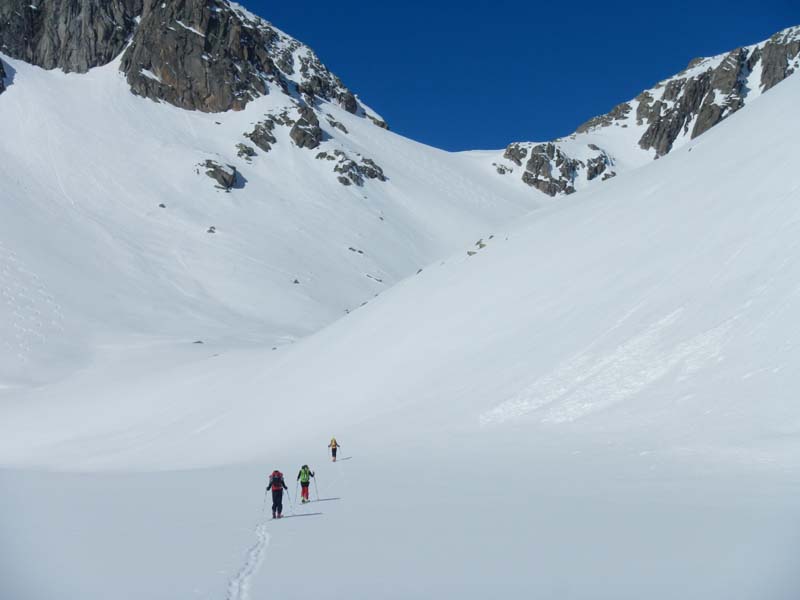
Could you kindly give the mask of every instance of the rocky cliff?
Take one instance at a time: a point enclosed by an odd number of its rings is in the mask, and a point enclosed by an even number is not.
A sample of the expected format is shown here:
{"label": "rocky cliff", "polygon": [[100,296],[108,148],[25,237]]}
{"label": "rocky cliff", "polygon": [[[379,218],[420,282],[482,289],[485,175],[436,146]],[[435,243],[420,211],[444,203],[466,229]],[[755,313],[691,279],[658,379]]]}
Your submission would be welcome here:
{"label": "rocky cliff", "polygon": [[39,0],[23,3],[16,0],[0,0],[0,49],[3,53],[47,69],[59,68],[69,72],[84,72],[93,67],[109,63],[121,55],[120,67],[135,94],[188,109],[215,112],[242,109],[251,99],[267,94],[270,82],[283,92],[311,104],[319,100],[336,102],[350,112],[370,118],[382,127],[386,125],[375,116],[367,114],[353,93],[325,67],[310,49],[234,3],[223,0]]}
{"label": "rocky cliff", "polygon": [[18,0],[0,0],[0,49],[10,56],[47,69],[60,68],[67,72],[84,72],[93,67],[108,63],[121,53],[136,26],[136,17],[141,14],[144,0],[57,0],[53,1],[33,0],[22,2]]}
{"label": "rocky cliff", "polygon": [[642,150],[644,160],[661,157],[668,153],[678,144],[695,138],[746,105],[750,100],[769,90],[800,68],[800,27],[793,27],[778,33],[762,43],[736,49],[724,55],[693,60],[684,71],[639,94],[635,99],[618,105],[608,113],[594,118],[583,124],[570,136],[544,144],[516,142],[507,147],[501,160],[495,164],[499,174],[517,172],[524,183],[551,196],[571,193],[581,186],[607,179],[616,173],[612,168],[623,153],[629,154],[630,141]]}

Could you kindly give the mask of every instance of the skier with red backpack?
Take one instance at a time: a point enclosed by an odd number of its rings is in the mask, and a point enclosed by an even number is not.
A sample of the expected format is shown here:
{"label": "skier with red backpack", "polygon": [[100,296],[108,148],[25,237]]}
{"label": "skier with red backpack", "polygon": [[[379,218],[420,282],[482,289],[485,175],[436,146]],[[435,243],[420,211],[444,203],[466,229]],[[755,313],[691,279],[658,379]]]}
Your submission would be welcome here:
{"label": "skier with red backpack", "polygon": [[288,489],[284,480],[284,475],[276,468],[270,476],[267,488],[272,491],[272,498],[273,502],[272,507],[272,513],[273,519],[278,518],[282,518],[282,512],[283,506],[282,502],[283,496],[283,491]]}

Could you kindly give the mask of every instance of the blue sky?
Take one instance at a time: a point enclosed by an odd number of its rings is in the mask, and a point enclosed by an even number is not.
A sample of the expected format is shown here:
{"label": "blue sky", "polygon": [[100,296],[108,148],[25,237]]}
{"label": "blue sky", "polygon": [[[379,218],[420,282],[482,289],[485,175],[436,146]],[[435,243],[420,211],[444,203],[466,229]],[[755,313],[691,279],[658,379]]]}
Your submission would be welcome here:
{"label": "blue sky", "polygon": [[500,148],[515,140],[544,140],[571,133],[579,124],[682,69],[692,57],[716,54],[762,40],[782,28],[800,24],[800,3],[796,0],[721,0],[649,2],[588,1],[512,2],[502,1],[406,0],[402,2],[269,2],[265,0],[244,0],[244,5],[313,48],[330,69],[386,119],[394,131],[431,145],[451,150]]}

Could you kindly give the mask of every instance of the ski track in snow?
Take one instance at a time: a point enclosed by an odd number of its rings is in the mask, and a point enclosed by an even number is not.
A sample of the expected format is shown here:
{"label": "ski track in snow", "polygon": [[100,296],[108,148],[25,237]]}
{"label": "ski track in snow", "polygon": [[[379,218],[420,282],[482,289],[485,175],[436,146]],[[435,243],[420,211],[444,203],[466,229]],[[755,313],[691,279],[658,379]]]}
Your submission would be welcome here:
{"label": "ski track in snow", "polygon": [[237,574],[229,581],[226,600],[248,600],[250,597],[250,585],[253,577],[258,571],[264,559],[264,555],[269,542],[270,537],[267,531],[267,523],[261,522],[256,529],[257,542],[249,549],[245,562]]}

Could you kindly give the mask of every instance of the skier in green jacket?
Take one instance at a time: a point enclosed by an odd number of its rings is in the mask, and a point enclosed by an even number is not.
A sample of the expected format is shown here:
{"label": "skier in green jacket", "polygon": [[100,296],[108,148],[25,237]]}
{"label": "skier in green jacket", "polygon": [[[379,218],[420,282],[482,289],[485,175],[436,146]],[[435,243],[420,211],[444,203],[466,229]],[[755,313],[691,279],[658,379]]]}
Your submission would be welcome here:
{"label": "skier in green jacket", "polygon": [[298,474],[297,479],[300,483],[301,487],[302,504],[310,502],[309,491],[310,479],[315,476],[313,471],[311,471],[308,465],[303,465]]}

